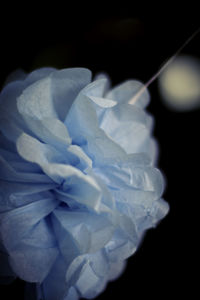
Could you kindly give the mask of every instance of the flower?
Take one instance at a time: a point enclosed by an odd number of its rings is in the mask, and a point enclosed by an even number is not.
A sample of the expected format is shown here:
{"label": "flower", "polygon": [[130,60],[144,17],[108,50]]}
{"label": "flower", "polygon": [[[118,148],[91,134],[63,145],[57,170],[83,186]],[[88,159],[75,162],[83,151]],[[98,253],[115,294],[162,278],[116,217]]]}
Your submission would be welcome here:
{"label": "flower", "polygon": [[161,173],[155,166],[157,146],[152,134],[153,118],[144,110],[149,100],[149,95],[146,90],[133,106],[128,103],[143,85],[139,82],[131,79],[113,88],[109,88],[109,80],[105,75],[91,82],[91,73],[88,69],[78,68],[59,70],[51,68],[41,68],[27,75],[21,73],[3,88],[0,98],[0,240],[6,276],[15,276],[37,285],[38,300],[40,293],[45,300],[76,300],[80,297],[91,299],[95,297],[105,289],[107,283],[120,275],[124,268],[126,260],[135,252],[146,230],[156,225],[168,212],[168,204],[161,198],[164,187],[164,181]]}

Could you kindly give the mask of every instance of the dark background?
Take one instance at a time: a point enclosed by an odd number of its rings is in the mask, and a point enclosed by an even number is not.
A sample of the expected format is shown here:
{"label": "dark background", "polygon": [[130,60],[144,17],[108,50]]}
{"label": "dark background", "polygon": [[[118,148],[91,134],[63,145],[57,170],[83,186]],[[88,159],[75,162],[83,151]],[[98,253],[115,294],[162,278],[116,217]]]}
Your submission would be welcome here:
{"label": "dark background", "polygon": [[[146,15],[123,4],[110,12],[106,6],[99,8],[99,2],[96,7],[92,6],[89,11],[82,11],[82,7],[70,10],[67,5],[65,11],[61,9],[50,14],[46,11],[41,14],[40,7],[26,7],[27,11],[16,12],[14,8],[7,10],[5,20],[1,21],[0,80],[1,87],[8,74],[17,68],[21,68],[28,72],[38,67],[47,66],[54,66],[58,68],[75,67],[87,67],[95,73],[101,71],[107,72],[111,78],[113,84],[132,78],[147,82],[160,67],[185,41],[199,26],[199,18],[194,16],[195,7],[184,15],[181,6],[178,13],[172,12],[164,15],[165,8],[154,9],[154,16],[150,13],[144,4]],[[155,229],[148,231],[140,248],[134,256],[129,259],[126,270],[120,279],[108,285],[106,291],[97,298],[98,300],[119,298],[119,295],[125,299],[158,299],[187,296],[193,299],[196,291],[197,248],[199,212],[198,213],[199,191],[199,127],[200,110],[182,113],[171,111],[163,105],[158,90],[158,82],[154,81],[149,88],[151,95],[151,103],[147,109],[155,116],[156,123],[154,133],[160,143],[160,154],[159,165],[167,180],[167,185],[164,196],[170,205],[170,213]],[[4,300],[16,298],[23,299],[24,282],[18,280],[12,285],[0,288]],[[200,58],[200,34],[181,52]]]}

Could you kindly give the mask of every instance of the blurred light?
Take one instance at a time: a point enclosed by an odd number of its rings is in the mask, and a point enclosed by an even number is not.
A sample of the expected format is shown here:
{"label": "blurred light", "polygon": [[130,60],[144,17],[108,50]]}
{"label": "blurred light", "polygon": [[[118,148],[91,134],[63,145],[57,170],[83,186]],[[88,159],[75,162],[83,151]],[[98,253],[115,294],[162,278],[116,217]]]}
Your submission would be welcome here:
{"label": "blurred light", "polygon": [[168,107],[177,111],[186,111],[195,109],[200,107],[200,60],[191,56],[178,56],[161,74],[159,78],[159,86],[160,92],[165,103]]}

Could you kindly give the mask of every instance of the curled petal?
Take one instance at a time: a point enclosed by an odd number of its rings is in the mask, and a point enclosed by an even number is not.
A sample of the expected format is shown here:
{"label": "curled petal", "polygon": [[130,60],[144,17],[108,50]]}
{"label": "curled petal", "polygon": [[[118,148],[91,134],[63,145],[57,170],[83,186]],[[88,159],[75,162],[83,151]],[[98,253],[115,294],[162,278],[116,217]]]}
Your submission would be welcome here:
{"label": "curled petal", "polygon": [[55,108],[60,120],[64,121],[65,118],[73,102],[79,93],[84,87],[90,83],[91,79],[91,71],[87,69],[83,68],[71,68],[67,69],[61,70],[55,72],[51,74],[52,84],[52,94]]}
{"label": "curled petal", "polygon": [[[106,94],[106,98],[111,99],[118,102],[119,103],[128,103],[131,99],[132,98],[137,95],[137,94],[144,86],[142,83],[136,80],[128,80],[121,84],[120,84],[112,89]],[[138,101],[134,104],[137,106],[144,108],[148,105],[150,98],[149,94],[147,89],[145,89],[138,99]]]}
{"label": "curled petal", "polygon": [[51,79],[52,78],[48,77],[38,81],[27,87],[19,97],[17,100],[17,107],[19,111],[22,115],[27,115],[35,119],[52,118],[56,118],[57,116],[56,112],[53,105],[53,99],[51,91]]}

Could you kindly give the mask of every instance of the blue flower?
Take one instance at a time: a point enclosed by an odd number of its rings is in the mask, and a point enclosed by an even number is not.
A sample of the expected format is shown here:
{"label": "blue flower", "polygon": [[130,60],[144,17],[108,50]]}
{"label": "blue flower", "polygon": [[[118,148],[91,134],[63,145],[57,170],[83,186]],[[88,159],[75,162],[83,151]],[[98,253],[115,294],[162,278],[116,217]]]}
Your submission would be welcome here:
{"label": "blue flower", "polygon": [[18,277],[28,282],[37,284],[38,300],[40,293],[45,300],[76,300],[80,297],[91,299],[95,297],[105,289],[107,283],[120,275],[124,268],[126,260],[135,252],[146,230],[152,227],[168,213],[168,204],[161,198],[164,188],[164,181],[160,172],[155,166],[157,151],[157,144],[152,136],[153,118],[144,110],[149,101],[149,95],[146,90],[134,105],[129,105],[129,100],[143,87],[140,82],[133,80],[127,81],[113,88],[109,88],[109,79],[104,76],[91,81],[91,73],[88,69],[77,68],[58,70],[51,68],[41,68],[27,75],[18,73],[18,78],[6,84],[0,95],[0,251],[4,266],[4,275]]}

